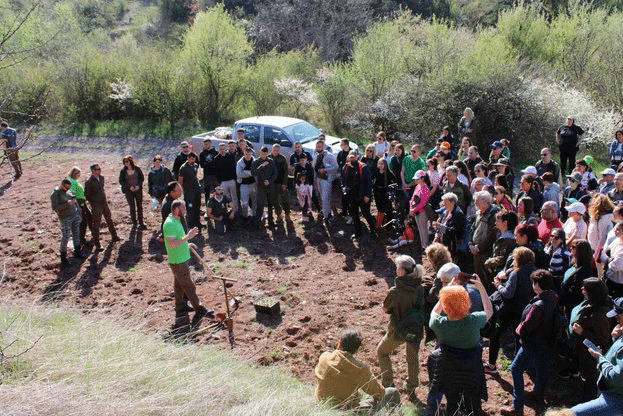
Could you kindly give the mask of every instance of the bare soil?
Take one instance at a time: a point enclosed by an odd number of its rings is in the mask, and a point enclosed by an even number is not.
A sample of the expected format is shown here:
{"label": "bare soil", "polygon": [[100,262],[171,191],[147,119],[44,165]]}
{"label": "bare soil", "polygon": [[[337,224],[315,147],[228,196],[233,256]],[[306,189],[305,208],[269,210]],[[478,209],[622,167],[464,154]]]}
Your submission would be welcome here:
{"label": "bare soil", "polygon": [[[100,311],[141,330],[167,337],[173,322],[173,283],[163,244],[154,237],[160,225],[160,213],[150,209],[148,198],[143,202],[148,231],[132,231],[128,208],[117,182],[122,153],[133,151],[144,171],[154,152],[164,153],[167,166],[172,165],[175,146],[160,142],[152,147],[125,142],[110,149],[110,140],[75,143],[70,148],[58,143],[41,156],[24,162],[24,176],[12,184],[7,164],[0,166],[0,257],[4,273],[0,286],[0,295],[36,302],[47,302],[79,309],[84,313]],[[303,382],[313,383],[313,369],[321,353],[335,348],[340,332],[345,328],[359,328],[365,335],[364,345],[357,356],[379,373],[375,347],[384,334],[388,319],[381,306],[388,288],[392,285],[395,268],[390,254],[380,240],[365,236],[359,241],[350,240],[352,229],[340,219],[328,231],[322,223],[301,224],[300,211],[292,198],[293,222],[261,233],[240,227],[225,236],[203,234],[194,240],[211,270],[207,274],[238,279],[229,289],[240,301],[241,306],[234,316],[235,354],[252,363],[280,366],[292,372]],[[107,181],[107,196],[122,243],[112,244],[104,222],[101,237],[104,251],[90,252],[85,260],[74,259],[71,267],[61,270],[59,258],[60,231],[56,214],[51,210],[49,195],[73,165],[81,166],[85,181],[92,160],[100,163]],[[560,379],[555,373],[565,365],[560,358],[553,358],[554,363],[545,406],[527,403],[526,415],[541,414],[546,407],[574,403],[582,381]],[[488,414],[497,414],[500,407],[512,402],[512,382],[508,368],[510,362],[501,355],[500,378],[488,377],[489,400],[483,406]],[[206,279],[198,263],[193,273],[203,304],[220,312],[226,311],[221,281]],[[281,315],[276,318],[256,314],[253,303],[267,297],[280,301]],[[425,404],[428,379],[425,362],[433,344],[422,346],[419,400]],[[227,330],[199,336],[195,342],[228,349]],[[407,373],[403,347],[393,357],[396,386],[401,387]],[[420,260],[414,246],[403,251]],[[531,391],[532,381],[526,375],[527,391]],[[48,147],[41,140],[38,147]]]}

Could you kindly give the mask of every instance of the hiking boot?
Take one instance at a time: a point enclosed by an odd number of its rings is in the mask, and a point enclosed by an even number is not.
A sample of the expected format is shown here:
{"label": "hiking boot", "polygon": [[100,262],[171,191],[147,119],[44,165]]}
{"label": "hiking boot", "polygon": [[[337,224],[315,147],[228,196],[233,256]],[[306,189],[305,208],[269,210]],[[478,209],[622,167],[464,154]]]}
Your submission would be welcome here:
{"label": "hiking boot", "polygon": [[123,240],[117,235],[116,235],[112,237],[112,242],[118,242]]}
{"label": "hiking boot", "polygon": [[75,247],[74,248],[74,257],[77,258],[83,259],[87,257],[82,251],[80,247],[81,246],[77,246]]}
{"label": "hiking boot", "polygon": [[196,316],[207,317],[213,318],[214,316],[214,311],[211,309],[206,308],[202,305],[198,307],[196,311]]}
{"label": "hiking boot", "polygon": [[65,252],[61,252],[60,254],[61,264],[61,268],[67,267],[70,266],[70,263],[67,258],[67,253]]}
{"label": "hiking boot", "polygon": [[484,370],[485,374],[496,375],[500,374],[499,373],[495,365],[489,364],[485,364],[484,366]]}

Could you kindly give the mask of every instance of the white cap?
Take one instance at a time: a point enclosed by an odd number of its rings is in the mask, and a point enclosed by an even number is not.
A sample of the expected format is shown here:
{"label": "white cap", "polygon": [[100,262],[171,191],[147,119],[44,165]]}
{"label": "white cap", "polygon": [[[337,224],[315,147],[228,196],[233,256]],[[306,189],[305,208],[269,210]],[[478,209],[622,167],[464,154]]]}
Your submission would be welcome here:
{"label": "white cap", "polygon": [[608,168],[601,172],[601,175],[616,175],[616,171],[615,170],[611,168]]}
{"label": "white cap", "polygon": [[416,180],[424,177],[428,175],[427,174],[424,170],[419,170],[415,173],[414,178],[414,180]]}
{"label": "white cap", "polygon": [[528,166],[523,170],[520,172],[523,174],[529,174],[536,175],[537,173],[537,169],[533,166]]}
{"label": "white cap", "polygon": [[567,212],[570,213],[575,212],[579,213],[583,215],[586,211],[586,208],[584,204],[580,202],[576,202],[566,207]]}

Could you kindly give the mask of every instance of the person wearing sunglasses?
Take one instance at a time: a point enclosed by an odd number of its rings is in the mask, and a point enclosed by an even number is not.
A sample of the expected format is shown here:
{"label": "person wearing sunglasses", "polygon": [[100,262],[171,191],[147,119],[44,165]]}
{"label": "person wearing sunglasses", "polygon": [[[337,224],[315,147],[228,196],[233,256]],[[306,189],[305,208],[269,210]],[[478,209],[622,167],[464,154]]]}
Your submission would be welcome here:
{"label": "person wearing sunglasses", "polygon": [[85,183],[84,189],[85,193],[85,197],[91,206],[92,218],[92,240],[97,250],[101,249],[99,235],[101,219],[103,215],[112,238],[112,242],[116,242],[121,240],[116,231],[107,200],[104,187],[105,179],[101,174],[101,168],[99,164],[94,164],[90,166],[91,171],[91,175]]}
{"label": "person wearing sunglasses", "polygon": [[182,141],[180,144],[181,151],[175,159],[172,170],[175,180],[177,180],[181,166],[187,161],[189,153],[191,152],[189,144],[187,141]]}

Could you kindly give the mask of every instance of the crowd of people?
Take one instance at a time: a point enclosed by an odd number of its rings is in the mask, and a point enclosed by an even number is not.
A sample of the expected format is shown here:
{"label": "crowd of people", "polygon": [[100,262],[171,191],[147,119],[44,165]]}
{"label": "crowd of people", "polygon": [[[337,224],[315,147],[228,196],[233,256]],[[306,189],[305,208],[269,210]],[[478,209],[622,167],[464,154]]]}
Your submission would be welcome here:
{"label": "crowd of people", "polygon": [[[408,255],[396,257],[397,277],[382,306],[390,316],[389,328],[377,348],[382,381],[375,380],[368,366],[353,358],[363,339],[357,331],[346,331],[336,351],[323,354],[316,369],[319,397],[344,406],[355,406],[359,387],[377,399],[396,398],[390,353],[406,343],[408,373],[405,390],[411,396],[419,384],[418,355],[422,338],[438,340],[428,362],[430,378],[428,408],[434,414],[445,395],[449,412],[461,407],[478,415],[487,393],[485,374],[498,375],[497,363],[502,339],[510,334],[513,339],[513,403],[503,414],[522,414],[526,400],[543,401],[548,381],[550,355],[555,349],[569,359],[569,367],[560,372],[561,377],[583,377],[591,387],[583,391],[583,403],[571,409],[576,414],[588,414],[598,407],[603,414],[623,413],[621,336],[623,316],[623,131],[617,131],[609,151],[612,166],[597,174],[592,170],[593,158],[575,159],[584,132],[571,116],[555,135],[562,164],[555,162],[551,148],[542,148],[539,161],[519,171],[517,190],[508,139],[491,140],[487,158],[472,141],[478,129],[477,119],[468,107],[458,126],[460,142],[446,125],[432,150],[389,140],[383,131],[360,154],[343,138],[340,153],[333,154],[320,136],[314,154],[307,153],[299,142],[288,161],[281,153],[279,144],[254,150],[241,129],[235,138],[214,148],[208,137],[198,156],[185,141],[170,170],[164,166],[162,156],[155,156],[147,177],[149,196],[162,213],[162,235],[175,279],[176,321],[187,323],[188,312],[207,317],[212,311],[200,305],[186,270],[179,267],[190,259],[188,242],[207,228],[222,235],[239,225],[260,229],[291,221],[289,178],[293,178],[303,223],[316,220],[330,229],[338,215],[353,226],[353,239],[360,239],[364,230],[360,215],[364,216],[371,239],[396,229],[400,233],[387,242],[389,250],[410,250],[427,255],[437,275],[431,277]],[[74,168],[52,195],[52,205],[62,223],[61,262],[67,264],[67,241],[73,232],[74,255],[82,258],[86,229],[90,227],[94,246],[99,249],[99,226],[103,214],[113,240],[119,240],[107,203],[99,165],[94,164],[83,188],[78,181],[81,169]],[[118,181],[127,200],[133,225],[143,229],[143,173],[131,156],[125,156]],[[529,396],[524,393],[523,373],[532,365],[536,370],[535,387]],[[488,361],[483,363],[483,348],[488,345]],[[594,343],[597,349],[585,346],[584,339]],[[202,221],[202,193],[205,207]],[[331,198],[336,191],[342,198]]]}

